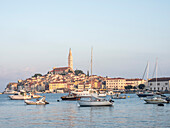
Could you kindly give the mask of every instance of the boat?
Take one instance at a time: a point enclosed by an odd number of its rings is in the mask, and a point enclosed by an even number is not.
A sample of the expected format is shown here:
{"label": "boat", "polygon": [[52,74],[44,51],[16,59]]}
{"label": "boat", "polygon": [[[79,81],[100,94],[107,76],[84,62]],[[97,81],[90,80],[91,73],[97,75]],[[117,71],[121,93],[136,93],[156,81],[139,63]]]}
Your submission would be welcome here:
{"label": "boat", "polygon": [[17,94],[19,93],[16,91],[5,91],[1,94],[14,94],[12,95]]}
{"label": "boat", "polygon": [[28,105],[43,105],[50,104],[46,101],[45,100],[45,96],[44,96],[39,100],[38,98],[37,101],[25,100],[24,102]]}
{"label": "boat", "polygon": [[112,95],[111,94],[112,99],[126,99],[126,95],[122,96],[121,97],[119,93],[116,94]]}
{"label": "boat", "polygon": [[30,96],[32,95],[26,95],[28,94],[24,91],[22,90],[16,95],[9,95],[9,98],[12,100],[25,100],[33,98]]}
{"label": "boat", "polygon": [[110,99],[109,101],[103,98],[96,97],[98,96],[96,95],[97,96],[92,95],[91,96],[90,100],[81,100],[77,101],[81,108],[82,107],[92,107],[107,106],[112,106],[114,101]]}
{"label": "boat", "polygon": [[152,96],[156,95],[152,92],[141,92],[137,93],[138,98],[139,97],[145,97]]}
{"label": "boat", "polygon": [[167,100],[163,98],[159,95],[160,96],[147,97],[147,99],[144,99],[145,102],[151,104],[157,104],[164,103],[168,103],[168,101]]}
{"label": "boat", "polygon": [[70,101],[79,100],[82,98],[80,97],[75,94],[73,94],[69,93],[68,95],[64,96],[61,97],[62,100],[70,100],[68,101],[72,100]]}
{"label": "boat", "polygon": [[74,94],[75,94],[80,97],[85,98],[90,98],[92,94],[98,95],[98,97],[105,97],[108,95],[105,93],[100,93],[96,90],[92,88],[92,78],[93,80],[92,75],[92,59],[93,47],[91,50],[91,81],[90,79],[91,83],[91,84],[89,88],[87,89],[89,90],[85,90],[80,92],[77,90],[70,92]]}
{"label": "boat", "polygon": [[39,95],[35,94],[37,93],[31,92],[30,94],[32,98],[37,99],[37,98],[41,98],[43,96]]}
{"label": "boat", "polygon": [[82,91],[80,92],[76,90],[75,91],[71,91],[72,94],[76,94],[78,96],[82,98],[90,98],[92,94],[96,94],[100,97],[106,97],[107,96],[106,93],[101,93],[101,94],[97,92],[97,90],[90,88],[88,90]]}

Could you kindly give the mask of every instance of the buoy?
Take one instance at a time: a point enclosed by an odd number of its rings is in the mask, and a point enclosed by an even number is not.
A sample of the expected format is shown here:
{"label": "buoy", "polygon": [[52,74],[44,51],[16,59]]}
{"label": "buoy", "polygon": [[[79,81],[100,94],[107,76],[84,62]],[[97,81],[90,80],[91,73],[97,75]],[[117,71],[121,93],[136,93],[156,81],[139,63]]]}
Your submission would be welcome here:
{"label": "buoy", "polygon": [[127,97],[130,98],[130,96]]}
{"label": "buoy", "polygon": [[57,100],[57,102],[60,102],[60,100]]}
{"label": "buoy", "polygon": [[159,104],[157,105],[159,106],[163,106],[165,105],[161,103]]}

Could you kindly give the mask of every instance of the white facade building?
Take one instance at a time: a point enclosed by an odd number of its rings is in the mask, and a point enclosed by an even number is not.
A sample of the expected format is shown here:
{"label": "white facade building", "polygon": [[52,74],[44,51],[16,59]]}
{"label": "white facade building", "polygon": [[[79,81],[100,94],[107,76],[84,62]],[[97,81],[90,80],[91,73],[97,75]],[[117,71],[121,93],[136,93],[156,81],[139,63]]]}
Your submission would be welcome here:
{"label": "white facade building", "polygon": [[112,91],[112,89],[117,90],[123,90],[126,85],[126,79],[122,78],[106,78],[106,87],[107,89],[111,89]]}
{"label": "white facade building", "polygon": [[170,89],[170,77],[166,77],[162,78],[157,78],[157,81],[156,78],[151,79],[148,81],[148,85],[150,90],[165,91],[169,91]]}

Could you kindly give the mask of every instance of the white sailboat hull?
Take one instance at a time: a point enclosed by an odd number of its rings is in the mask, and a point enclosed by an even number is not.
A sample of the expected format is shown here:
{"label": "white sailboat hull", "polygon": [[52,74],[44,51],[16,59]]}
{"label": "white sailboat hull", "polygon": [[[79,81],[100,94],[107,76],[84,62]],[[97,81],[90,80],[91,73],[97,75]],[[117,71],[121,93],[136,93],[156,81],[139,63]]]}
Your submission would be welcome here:
{"label": "white sailboat hull", "polygon": [[99,106],[112,106],[113,104],[113,102],[105,101],[78,101],[79,105],[82,107],[86,107]]}

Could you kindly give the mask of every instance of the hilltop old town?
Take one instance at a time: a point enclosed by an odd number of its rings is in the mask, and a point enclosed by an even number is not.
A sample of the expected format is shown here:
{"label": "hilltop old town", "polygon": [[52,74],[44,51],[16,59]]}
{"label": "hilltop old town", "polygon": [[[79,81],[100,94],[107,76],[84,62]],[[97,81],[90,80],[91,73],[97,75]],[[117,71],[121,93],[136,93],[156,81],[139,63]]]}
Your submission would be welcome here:
{"label": "hilltop old town", "polygon": [[88,74],[84,74],[83,71],[79,70],[73,70],[73,58],[71,49],[69,50],[68,63],[68,67],[55,67],[45,75],[37,74],[36,74],[30,78],[28,78],[25,80],[20,80],[19,79],[17,83],[9,83],[6,87],[5,92],[17,91],[24,90],[28,92],[34,91],[38,92],[59,93],[67,92],[71,90],[76,90],[81,91],[89,89],[87,88],[92,88],[100,90],[111,91],[117,90],[118,91],[124,91],[125,89],[129,89],[133,90],[142,89],[162,91],[169,91],[170,89],[170,79],[169,77],[157,78],[149,79],[148,81],[143,79],[135,78],[131,79],[119,78],[112,78],[99,76],[95,75],[90,75],[89,77],[89,72],[86,73]]}

